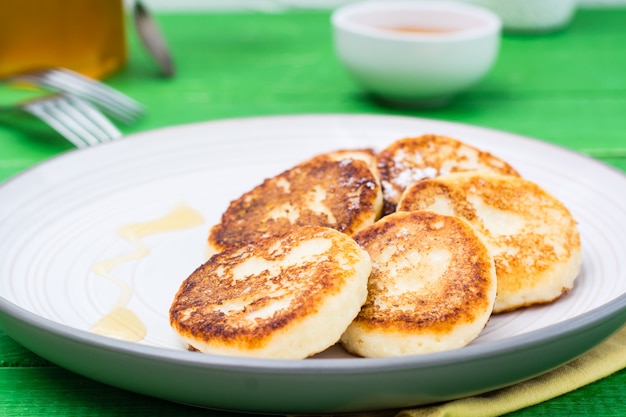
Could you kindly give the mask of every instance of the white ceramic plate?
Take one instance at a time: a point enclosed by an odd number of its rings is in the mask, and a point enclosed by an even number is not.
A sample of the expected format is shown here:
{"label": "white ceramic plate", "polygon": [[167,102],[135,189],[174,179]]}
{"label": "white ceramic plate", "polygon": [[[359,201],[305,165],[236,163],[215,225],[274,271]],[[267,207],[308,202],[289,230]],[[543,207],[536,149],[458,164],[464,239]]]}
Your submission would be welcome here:
{"label": "white ceramic plate", "polygon": [[[117,142],[60,155],[8,181],[0,189],[0,325],[12,337],[45,358],[85,376],[132,391],[184,403],[228,410],[277,413],[345,412],[403,407],[458,398],[507,386],[557,367],[597,345],[626,321],[626,213],[626,176],[596,161],[545,143],[501,132],[457,124],[415,118],[353,115],[315,115],[226,120],[169,128],[136,135]],[[319,152],[344,148],[383,147],[398,138],[426,133],[446,134],[487,150],[510,162],[524,177],[533,180],[561,199],[579,222],[583,247],[583,269],[574,290],[553,304],[493,317],[481,336],[468,347],[441,353],[386,359],[343,358],[339,349],[303,361],[244,359],[186,352],[168,326],[168,307],[181,281],[203,261],[205,236],[230,201],[261,181]],[[136,344],[90,333],[90,326],[108,313],[120,297],[120,287],[91,271],[97,262],[127,254],[133,247],[115,232],[119,227],[164,216],[180,203],[197,210],[206,223],[184,230],[158,233],[143,240],[152,251],[147,257],[115,266],[110,272],[133,291],[127,305],[147,327],[147,336]]]}

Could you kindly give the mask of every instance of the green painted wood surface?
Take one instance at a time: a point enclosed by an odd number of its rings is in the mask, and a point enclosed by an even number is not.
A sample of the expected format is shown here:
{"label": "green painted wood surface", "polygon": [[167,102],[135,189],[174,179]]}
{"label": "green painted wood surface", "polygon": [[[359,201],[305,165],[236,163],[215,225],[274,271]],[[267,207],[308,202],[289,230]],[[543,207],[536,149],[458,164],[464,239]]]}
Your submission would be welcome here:
{"label": "green painted wood surface", "polygon": [[[504,35],[498,60],[492,72],[479,84],[446,107],[432,110],[402,110],[383,107],[366,96],[343,71],[333,53],[328,12],[210,14],[206,13],[160,14],[157,18],[174,52],[179,74],[169,81],[158,77],[155,68],[130,30],[131,59],[126,68],[106,81],[145,104],[150,113],[136,124],[121,128],[127,134],[168,126],[224,118],[284,114],[321,113],[360,113],[410,115],[466,123],[513,132],[547,141],[591,155],[626,172],[626,9],[582,9],[566,30],[557,33],[533,36]],[[227,414],[173,404],[126,392],[91,381],[61,369],[31,353],[0,332],[0,416],[219,416]],[[40,124],[27,119],[16,122],[0,122],[0,182],[37,163],[71,149],[69,144]],[[515,412],[511,416],[626,416],[626,370],[610,377],[545,403]],[[3,99],[11,98],[5,90],[0,90]]]}

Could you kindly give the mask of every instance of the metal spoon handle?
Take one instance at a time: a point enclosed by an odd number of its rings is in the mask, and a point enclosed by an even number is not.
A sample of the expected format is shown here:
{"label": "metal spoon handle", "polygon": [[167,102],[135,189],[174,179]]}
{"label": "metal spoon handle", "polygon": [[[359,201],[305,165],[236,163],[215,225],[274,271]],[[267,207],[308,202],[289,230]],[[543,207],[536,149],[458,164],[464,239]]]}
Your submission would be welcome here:
{"label": "metal spoon handle", "polygon": [[143,44],[157,63],[163,75],[167,77],[173,76],[175,72],[174,63],[164,37],[144,4],[139,0],[135,0],[134,13],[134,18],[136,29]]}

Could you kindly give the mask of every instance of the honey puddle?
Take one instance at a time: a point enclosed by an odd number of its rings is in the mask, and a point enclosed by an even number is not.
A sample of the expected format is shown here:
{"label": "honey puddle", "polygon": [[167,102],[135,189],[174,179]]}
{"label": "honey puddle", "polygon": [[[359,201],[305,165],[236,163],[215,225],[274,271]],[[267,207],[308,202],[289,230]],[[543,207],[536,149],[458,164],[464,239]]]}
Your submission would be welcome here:
{"label": "honey puddle", "polygon": [[435,28],[421,27],[403,26],[398,27],[386,27],[385,29],[393,31],[405,33],[426,34],[440,34],[447,33],[455,31],[454,29],[447,29]]}
{"label": "honey puddle", "polygon": [[136,247],[134,250],[124,255],[102,261],[93,266],[92,271],[98,275],[115,284],[120,290],[120,295],[111,311],[94,324],[89,330],[93,333],[131,342],[137,342],[145,338],[147,330],[145,326],[133,311],[128,308],[127,306],[133,294],[133,287],[111,274],[113,268],[122,263],[138,260],[145,257],[150,253],[150,249],[141,239],[147,236],[158,233],[187,229],[204,223],[203,217],[192,208],[181,204],[175,207],[166,216],[153,220],[124,226],[118,229],[116,233]]}

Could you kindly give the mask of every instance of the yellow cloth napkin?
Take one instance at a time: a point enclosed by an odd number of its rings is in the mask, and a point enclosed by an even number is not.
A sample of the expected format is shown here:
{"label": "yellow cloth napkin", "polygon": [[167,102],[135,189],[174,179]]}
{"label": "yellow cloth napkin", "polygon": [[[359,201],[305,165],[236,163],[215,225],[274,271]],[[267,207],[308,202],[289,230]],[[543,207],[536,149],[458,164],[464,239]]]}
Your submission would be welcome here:
{"label": "yellow cloth napkin", "polygon": [[404,410],[398,413],[395,417],[485,417],[500,416],[553,398],[603,378],[626,367],[626,326],[604,342],[582,356],[554,370],[524,382],[505,388],[480,395],[447,402],[439,405],[422,407]]}

